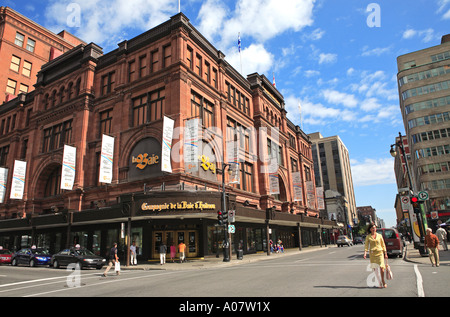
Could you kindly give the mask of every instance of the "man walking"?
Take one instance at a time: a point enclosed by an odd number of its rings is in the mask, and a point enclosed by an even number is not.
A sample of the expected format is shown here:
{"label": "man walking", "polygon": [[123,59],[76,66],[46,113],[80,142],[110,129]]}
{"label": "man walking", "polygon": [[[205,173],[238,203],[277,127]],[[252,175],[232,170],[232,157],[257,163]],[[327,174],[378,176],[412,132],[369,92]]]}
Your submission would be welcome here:
{"label": "man walking", "polygon": [[167,247],[164,242],[161,242],[159,249],[160,257],[160,264],[162,265],[166,263],[166,259]]}
{"label": "man walking", "polygon": [[[114,243],[113,246],[110,251],[109,258],[109,262],[108,266],[103,274],[104,277],[106,277],[108,272],[115,263],[118,262],[119,259],[117,255],[117,243]],[[119,271],[116,271],[117,276],[118,275],[120,274]]]}
{"label": "man walking", "polygon": [[186,261],[185,254],[186,246],[182,240],[178,246],[180,255],[180,263],[183,263],[181,262]]}
{"label": "man walking", "polygon": [[[439,267],[439,241],[436,235],[432,233],[432,232],[431,228],[427,228],[426,232],[427,232],[426,236],[425,237],[425,246],[428,250],[429,256],[433,267],[435,266]],[[433,263],[433,259],[434,257],[434,261]]]}
{"label": "man walking", "polygon": [[447,233],[445,229],[441,226],[440,225],[436,232],[436,236],[437,236],[440,242],[443,246],[443,249],[446,251],[448,251],[447,240]]}

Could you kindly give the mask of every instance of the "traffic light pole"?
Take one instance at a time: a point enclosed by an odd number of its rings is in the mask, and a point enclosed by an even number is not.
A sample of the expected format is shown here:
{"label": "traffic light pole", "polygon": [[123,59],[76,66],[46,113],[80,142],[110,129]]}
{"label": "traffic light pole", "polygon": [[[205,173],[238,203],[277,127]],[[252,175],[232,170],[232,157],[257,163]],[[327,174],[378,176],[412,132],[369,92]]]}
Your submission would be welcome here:
{"label": "traffic light pole", "polygon": [[228,233],[228,212],[226,204],[225,180],[225,169],[230,165],[223,162],[222,173],[222,214],[224,218],[223,224],[224,228],[224,234],[223,253],[224,255],[223,262],[229,262],[230,260],[230,241]]}

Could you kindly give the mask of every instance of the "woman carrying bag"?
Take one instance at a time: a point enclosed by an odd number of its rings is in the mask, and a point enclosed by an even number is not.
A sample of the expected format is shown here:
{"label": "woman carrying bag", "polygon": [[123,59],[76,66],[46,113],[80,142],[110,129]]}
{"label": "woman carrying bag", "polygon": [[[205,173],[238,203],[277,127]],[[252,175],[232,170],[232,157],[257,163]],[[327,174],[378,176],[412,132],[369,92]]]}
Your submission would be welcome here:
{"label": "woman carrying bag", "polygon": [[379,268],[380,272],[381,279],[381,283],[380,288],[386,288],[387,284],[385,283],[384,274],[386,267],[384,259],[387,259],[387,252],[384,240],[381,234],[376,233],[376,228],[375,224],[371,224],[368,228],[368,234],[366,238],[365,243],[364,259],[366,259],[367,252],[369,252],[371,267],[374,271]]}

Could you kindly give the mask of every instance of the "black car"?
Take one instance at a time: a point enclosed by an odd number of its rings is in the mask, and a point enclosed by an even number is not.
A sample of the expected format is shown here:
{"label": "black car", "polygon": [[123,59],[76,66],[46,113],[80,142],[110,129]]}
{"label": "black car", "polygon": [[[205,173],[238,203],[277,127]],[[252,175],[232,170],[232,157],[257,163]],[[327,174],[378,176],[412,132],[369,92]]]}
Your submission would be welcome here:
{"label": "black car", "polygon": [[28,265],[32,267],[39,265],[50,265],[51,255],[47,250],[43,248],[38,248],[32,247],[30,248],[24,248],[14,253],[11,258],[11,265],[16,266],[19,264],[24,264]]}
{"label": "black car", "polygon": [[84,248],[79,248],[74,247],[67,249],[65,249],[53,255],[51,259],[51,262],[54,268],[58,268],[61,266],[66,266],[70,264],[79,264],[81,268],[88,268],[88,267],[100,269],[105,265],[106,259],[100,256],[96,255],[89,250]]}

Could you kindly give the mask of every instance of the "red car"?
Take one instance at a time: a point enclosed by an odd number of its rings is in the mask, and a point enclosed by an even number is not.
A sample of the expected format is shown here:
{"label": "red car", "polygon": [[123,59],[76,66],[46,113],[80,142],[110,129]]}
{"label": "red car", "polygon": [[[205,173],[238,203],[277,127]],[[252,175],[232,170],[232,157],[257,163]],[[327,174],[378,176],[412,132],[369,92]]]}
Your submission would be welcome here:
{"label": "red car", "polygon": [[392,228],[377,228],[377,233],[382,233],[386,247],[388,255],[389,256],[395,256],[402,257],[404,252],[404,244],[401,238],[399,233],[396,229]]}
{"label": "red car", "polygon": [[1,246],[0,249],[0,263],[5,264],[11,264],[11,260],[12,252],[7,249],[3,249]]}

